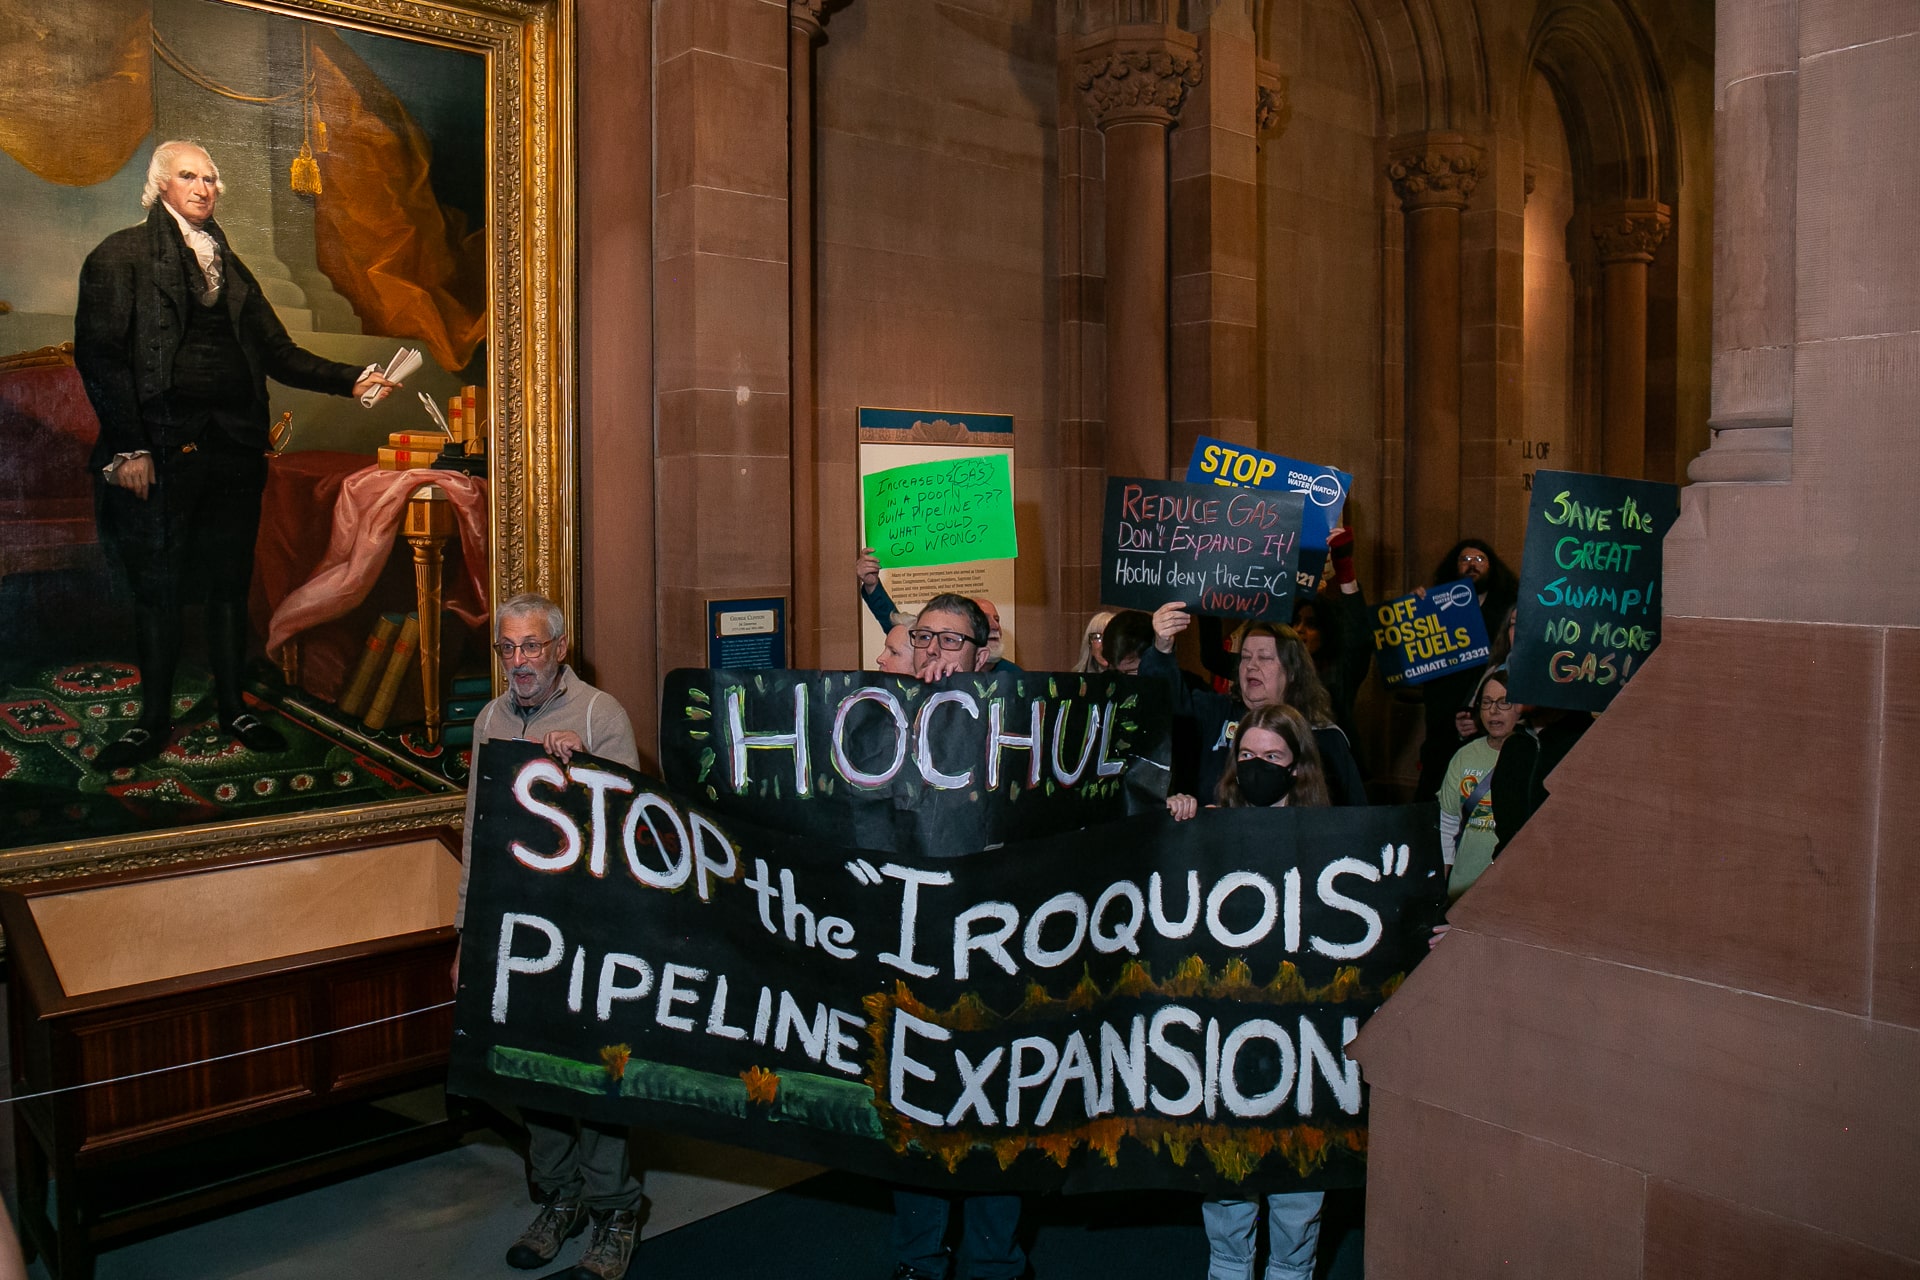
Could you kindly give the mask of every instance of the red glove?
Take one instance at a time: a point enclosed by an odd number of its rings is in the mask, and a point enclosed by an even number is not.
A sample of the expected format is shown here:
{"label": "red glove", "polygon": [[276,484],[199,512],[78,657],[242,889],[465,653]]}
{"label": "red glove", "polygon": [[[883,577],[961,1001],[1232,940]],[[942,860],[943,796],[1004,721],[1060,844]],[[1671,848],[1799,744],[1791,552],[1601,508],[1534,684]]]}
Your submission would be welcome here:
{"label": "red glove", "polygon": [[1331,530],[1328,537],[1328,548],[1336,583],[1341,585],[1350,584],[1356,581],[1353,563],[1354,539],[1350,530],[1344,527]]}

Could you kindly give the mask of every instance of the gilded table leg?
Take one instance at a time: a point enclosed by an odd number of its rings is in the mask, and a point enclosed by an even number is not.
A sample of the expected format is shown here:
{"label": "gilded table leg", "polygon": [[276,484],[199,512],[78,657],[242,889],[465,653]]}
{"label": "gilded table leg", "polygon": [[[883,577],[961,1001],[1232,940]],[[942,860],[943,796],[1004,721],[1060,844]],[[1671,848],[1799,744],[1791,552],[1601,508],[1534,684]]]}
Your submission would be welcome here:
{"label": "gilded table leg", "polygon": [[455,530],[451,505],[439,487],[425,484],[409,498],[403,532],[413,552],[419,628],[419,648],[428,744],[437,744],[441,738],[443,719],[440,676],[444,546]]}

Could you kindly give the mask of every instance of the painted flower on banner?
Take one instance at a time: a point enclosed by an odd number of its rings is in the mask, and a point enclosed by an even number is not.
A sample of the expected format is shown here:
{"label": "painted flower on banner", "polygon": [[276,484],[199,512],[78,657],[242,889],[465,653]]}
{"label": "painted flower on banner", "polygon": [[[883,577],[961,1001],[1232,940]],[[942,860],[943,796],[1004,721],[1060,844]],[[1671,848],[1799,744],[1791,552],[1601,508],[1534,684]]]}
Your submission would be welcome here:
{"label": "painted flower on banner", "polygon": [[632,1051],[629,1045],[623,1043],[600,1048],[600,1056],[604,1067],[612,1081],[618,1082],[622,1079]]}
{"label": "painted flower on banner", "polygon": [[214,790],[214,798],[223,803],[230,803],[239,796],[239,788],[237,784],[230,782],[224,782],[217,785]]}
{"label": "painted flower on banner", "polygon": [[119,714],[123,716],[133,716],[139,713],[141,704],[136,700],[127,700],[120,703]]}
{"label": "painted flower on banner", "polygon": [[355,775],[352,770],[343,768],[333,771],[332,780],[335,786],[346,786],[352,783]]}
{"label": "painted flower on banner", "polygon": [[255,780],[251,787],[255,795],[263,797],[273,794],[277,788],[277,780],[270,777],[262,777]]}
{"label": "painted flower on banner", "polygon": [[290,785],[294,791],[304,792],[311,789],[314,783],[314,779],[311,774],[301,773],[293,776],[290,781]]}
{"label": "painted flower on banner", "polygon": [[[62,745],[71,748],[79,746],[81,739],[81,734],[75,730],[63,734],[61,738]],[[98,747],[94,747],[82,752],[90,758],[97,753]]]}
{"label": "painted flower on banner", "polygon": [[91,704],[86,707],[85,715],[93,719],[104,719],[109,713],[108,707],[104,704]]}

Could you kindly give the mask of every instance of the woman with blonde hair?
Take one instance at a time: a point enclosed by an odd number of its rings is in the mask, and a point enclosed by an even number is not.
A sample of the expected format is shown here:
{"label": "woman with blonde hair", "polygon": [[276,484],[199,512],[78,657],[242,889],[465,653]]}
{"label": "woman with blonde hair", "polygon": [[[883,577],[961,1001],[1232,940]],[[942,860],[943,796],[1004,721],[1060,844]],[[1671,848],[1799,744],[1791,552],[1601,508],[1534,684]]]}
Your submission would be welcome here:
{"label": "woman with blonde hair", "polygon": [[1114,610],[1095,613],[1086,626],[1079,655],[1072,670],[1084,673],[1105,671],[1109,665],[1103,654],[1102,643],[1104,629],[1115,615]]}

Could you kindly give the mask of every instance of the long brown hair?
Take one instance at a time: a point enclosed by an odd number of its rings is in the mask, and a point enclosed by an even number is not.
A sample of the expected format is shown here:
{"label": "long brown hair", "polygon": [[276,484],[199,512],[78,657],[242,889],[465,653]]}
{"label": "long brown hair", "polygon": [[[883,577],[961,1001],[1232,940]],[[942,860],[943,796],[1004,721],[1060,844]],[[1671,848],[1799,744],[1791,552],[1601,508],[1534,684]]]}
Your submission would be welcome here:
{"label": "long brown hair", "polygon": [[1252,710],[1242,717],[1235,729],[1227,766],[1216,791],[1216,802],[1223,807],[1245,807],[1248,803],[1240,791],[1238,781],[1238,758],[1242,738],[1251,729],[1263,729],[1276,734],[1287,744],[1293,756],[1294,783],[1289,804],[1301,806],[1328,806],[1331,802],[1320,754],[1310,724],[1301,712],[1283,703]]}
{"label": "long brown hair", "polygon": [[1274,640],[1281,669],[1285,678],[1284,703],[1301,713],[1312,727],[1334,724],[1331,697],[1320,680],[1311,655],[1304,642],[1293,628],[1255,621],[1246,627],[1239,640],[1242,653],[1249,638],[1264,636]]}

